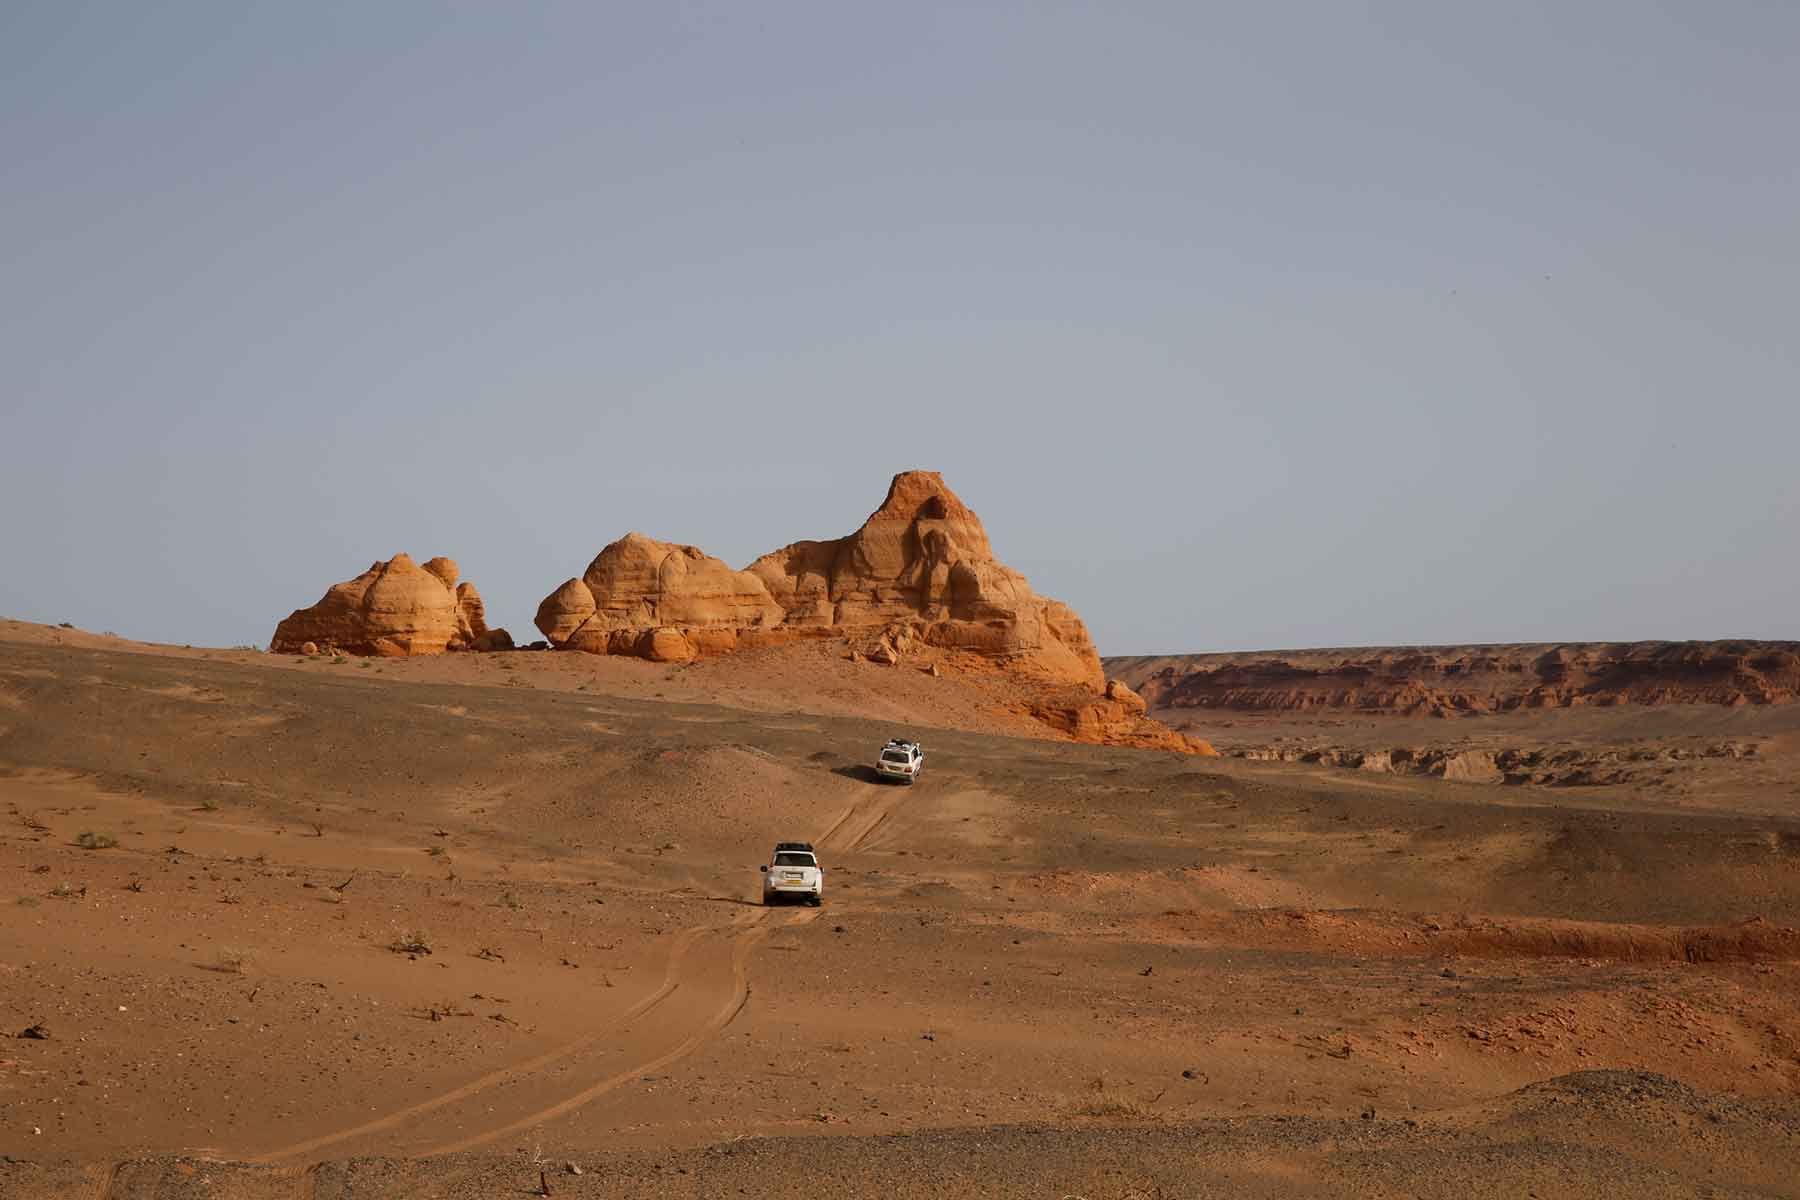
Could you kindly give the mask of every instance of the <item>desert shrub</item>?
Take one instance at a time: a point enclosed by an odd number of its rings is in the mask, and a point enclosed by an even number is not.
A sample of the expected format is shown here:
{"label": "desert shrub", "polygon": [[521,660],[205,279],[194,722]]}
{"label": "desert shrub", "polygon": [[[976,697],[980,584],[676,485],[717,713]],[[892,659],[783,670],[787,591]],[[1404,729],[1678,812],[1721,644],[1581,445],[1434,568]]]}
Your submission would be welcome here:
{"label": "desert shrub", "polygon": [[119,843],[116,837],[107,833],[88,831],[84,831],[75,838],[75,844],[80,848],[88,850],[96,850],[116,847]]}
{"label": "desert shrub", "polygon": [[208,796],[202,798],[199,803],[198,807],[201,811],[212,812],[218,811],[220,807],[219,801],[215,797]]}
{"label": "desert shrub", "polygon": [[333,664],[342,664],[348,661],[347,656],[339,654],[335,656],[331,660]]}
{"label": "desert shrub", "polygon": [[1107,1092],[1090,1098],[1076,1105],[1072,1115],[1102,1118],[1120,1118],[1142,1120],[1150,1118],[1153,1114],[1149,1106],[1134,1098],[1120,1093]]}
{"label": "desert shrub", "polygon": [[430,936],[424,930],[411,930],[400,933],[388,948],[396,953],[429,955],[432,951]]}
{"label": "desert shrub", "polygon": [[48,893],[50,897],[61,899],[73,899],[85,892],[85,888],[78,888],[67,881],[62,881],[53,886]]}
{"label": "desert shrub", "polygon": [[1153,1102],[1142,1101],[1110,1086],[1104,1075],[1091,1080],[1088,1086],[1090,1095],[1071,1107],[1071,1115],[1101,1118],[1119,1118],[1137,1120],[1148,1120],[1154,1116]]}
{"label": "desert shrub", "polygon": [[222,973],[242,974],[253,958],[252,951],[230,946],[221,946],[216,950],[211,968]]}

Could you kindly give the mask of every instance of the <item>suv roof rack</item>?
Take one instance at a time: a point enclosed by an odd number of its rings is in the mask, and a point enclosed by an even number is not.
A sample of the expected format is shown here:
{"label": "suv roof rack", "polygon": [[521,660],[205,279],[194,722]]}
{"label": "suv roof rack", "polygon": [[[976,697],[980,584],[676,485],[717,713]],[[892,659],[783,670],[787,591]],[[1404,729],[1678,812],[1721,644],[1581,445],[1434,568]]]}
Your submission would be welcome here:
{"label": "suv roof rack", "polygon": [[790,851],[813,852],[813,844],[806,842],[778,842],[775,848],[777,852]]}
{"label": "suv roof rack", "polygon": [[918,744],[914,739],[901,737],[890,738],[887,744],[889,746],[909,746]]}

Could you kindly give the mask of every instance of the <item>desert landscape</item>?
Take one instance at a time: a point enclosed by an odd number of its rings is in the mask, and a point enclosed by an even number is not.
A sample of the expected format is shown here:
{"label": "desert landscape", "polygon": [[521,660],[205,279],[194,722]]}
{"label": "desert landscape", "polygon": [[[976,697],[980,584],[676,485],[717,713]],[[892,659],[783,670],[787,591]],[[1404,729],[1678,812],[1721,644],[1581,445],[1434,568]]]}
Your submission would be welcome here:
{"label": "desert landscape", "polygon": [[83,0],[0,5],[0,880],[0,1200],[1800,1200],[1800,357],[1795,354],[1800,4],[853,4],[141,3]]}
{"label": "desert landscape", "polygon": [[[855,534],[789,546],[738,572],[699,550],[631,533],[543,601],[536,650],[487,625],[479,595],[449,559],[388,559],[281,622],[268,651],[145,644],[66,627],[0,620],[0,861],[12,886],[0,935],[0,1194],[15,1200],[181,1198],[923,1196],[1792,1196],[1800,1193],[1800,723],[1793,644],[1471,647],[1101,660],[1078,617],[1001,564],[978,520],[934,474],[908,471]],[[764,906],[758,871],[777,839],[815,844],[827,878],[822,909]],[[929,766],[914,787],[877,782],[873,754],[898,733],[923,741]]]}

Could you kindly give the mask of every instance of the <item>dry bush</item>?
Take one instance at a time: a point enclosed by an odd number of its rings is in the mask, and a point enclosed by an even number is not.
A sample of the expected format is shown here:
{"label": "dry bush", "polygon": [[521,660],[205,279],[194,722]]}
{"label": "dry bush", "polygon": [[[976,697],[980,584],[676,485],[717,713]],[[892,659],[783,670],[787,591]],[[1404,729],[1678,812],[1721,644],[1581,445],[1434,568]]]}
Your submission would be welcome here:
{"label": "dry bush", "polygon": [[245,949],[229,946],[219,946],[216,951],[210,969],[223,973],[242,974],[253,959],[253,953]]}
{"label": "dry bush", "polygon": [[117,847],[119,843],[116,837],[108,833],[89,831],[84,831],[75,838],[75,845],[85,850],[96,850]]}
{"label": "dry bush", "polygon": [[1104,1076],[1098,1076],[1089,1083],[1089,1096],[1073,1104],[1069,1109],[1070,1115],[1087,1117],[1138,1120],[1149,1120],[1155,1117],[1154,1106],[1155,1100],[1143,1101],[1109,1085]]}
{"label": "dry bush", "polygon": [[411,930],[400,933],[390,945],[389,949],[396,953],[428,955],[432,953],[432,947],[429,935],[424,930]]}

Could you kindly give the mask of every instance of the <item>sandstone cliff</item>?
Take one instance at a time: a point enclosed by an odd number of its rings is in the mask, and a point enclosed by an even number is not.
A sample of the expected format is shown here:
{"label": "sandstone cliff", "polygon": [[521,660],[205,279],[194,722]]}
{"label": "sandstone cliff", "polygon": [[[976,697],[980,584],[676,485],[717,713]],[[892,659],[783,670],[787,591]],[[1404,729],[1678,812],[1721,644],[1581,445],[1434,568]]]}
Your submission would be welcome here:
{"label": "sandstone cliff", "polygon": [[1800,643],[1759,641],[1578,643],[1319,650],[1107,659],[1106,670],[1139,689],[1153,712],[1200,709],[1266,712],[1349,710],[1371,713],[1448,716],[1584,706],[1703,704],[1734,706],[1789,703],[1800,697]]}
{"label": "sandstone cliff", "polygon": [[393,656],[440,654],[446,651],[511,648],[511,639],[505,630],[490,630],[486,624],[484,604],[472,583],[459,582],[456,562],[439,556],[421,566],[403,552],[386,562],[375,561],[362,575],[331,587],[316,605],[296,611],[278,625],[270,644],[271,651],[285,653],[340,651],[353,654]]}
{"label": "sandstone cliff", "polygon": [[1628,784],[1648,789],[1666,786],[1671,765],[1705,760],[1756,761],[1763,755],[1758,741],[1687,738],[1676,744],[1637,744],[1626,746],[1506,747],[1498,749],[1463,746],[1403,746],[1375,748],[1296,744],[1247,747],[1231,751],[1231,756],[1251,761],[1313,764],[1387,774],[1427,776],[1458,782],[1559,787],[1599,787]]}
{"label": "sandstone cliff", "polygon": [[1098,655],[1081,620],[1066,605],[1036,595],[1022,575],[996,559],[981,521],[933,472],[911,471],[895,476],[883,503],[854,533],[833,540],[793,542],[738,571],[692,547],[675,545],[631,534],[603,549],[580,578],[565,582],[541,603],[535,624],[557,648],[677,661],[754,645],[812,636],[845,636],[859,654],[880,662],[896,663],[913,646],[972,652],[1029,678],[1100,688],[1104,682]]}
{"label": "sandstone cliff", "polygon": [[609,545],[592,561],[582,577],[567,581],[540,604],[535,623],[553,646],[599,654],[635,655],[658,661],[684,661],[706,652],[722,652],[737,648],[740,632],[772,630],[785,616],[758,576],[737,570],[693,547],[661,542],[634,532]]}

